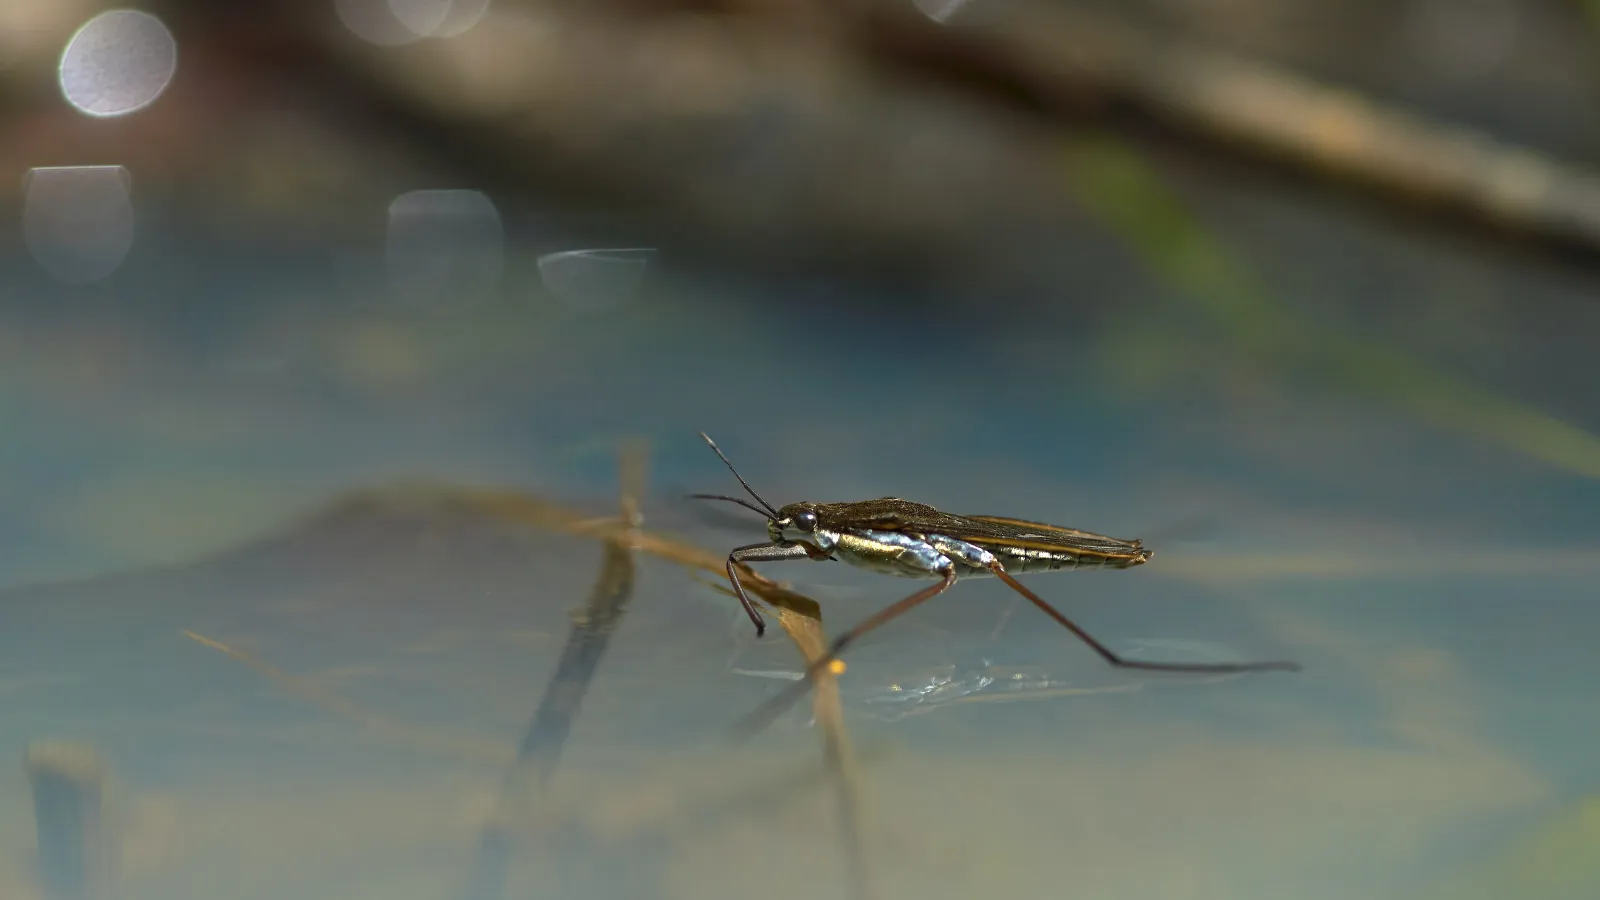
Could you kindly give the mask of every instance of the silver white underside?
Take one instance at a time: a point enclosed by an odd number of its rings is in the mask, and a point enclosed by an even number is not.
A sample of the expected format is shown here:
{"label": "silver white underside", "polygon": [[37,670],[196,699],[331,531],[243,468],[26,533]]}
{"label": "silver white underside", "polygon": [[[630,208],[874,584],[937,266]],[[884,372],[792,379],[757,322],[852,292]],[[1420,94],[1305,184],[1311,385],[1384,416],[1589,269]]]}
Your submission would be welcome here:
{"label": "silver white underside", "polygon": [[810,533],[786,532],[780,536],[786,541],[808,543],[829,554],[836,560],[877,573],[913,578],[937,578],[953,567],[959,577],[993,576],[992,567],[997,564],[1014,575],[1074,568],[1099,561],[1060,551],[1009,548],[993,551],[969,542],[938,534],[918,536],[896,531],[866,529],[845,531],[818,530]]}

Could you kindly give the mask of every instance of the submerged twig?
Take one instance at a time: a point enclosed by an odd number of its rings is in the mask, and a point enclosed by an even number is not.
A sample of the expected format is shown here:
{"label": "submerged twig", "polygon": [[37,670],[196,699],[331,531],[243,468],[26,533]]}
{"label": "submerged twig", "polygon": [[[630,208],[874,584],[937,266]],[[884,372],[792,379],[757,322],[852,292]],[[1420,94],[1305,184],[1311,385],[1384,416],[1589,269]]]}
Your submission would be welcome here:
{"label": "submerged twig", "polygon": [[636,568],[631,543],[642,521],[638,499],[643,490],[647,460],[644,444],[631,444],[623,450],[619,470],[621,484],[620,509],[623,531],[604,542],[600,575],[581,613],[575,618],[556,671],[538,707],[519,748],[519,763],[536,767],[539,784],[547,782],[570,731],[571,722],[613,634],[619,626],[633,592]]}
{"label": "submerged twig", "polygon": [[[839,833],[853,896],[864,899],[872,895],[870,872],[862,839],[860,792],[857,761],[844,723],[842,702],[834,671],[824,668],[814,680],[813,714],[822,731],[825,763],[836,794]],[[828,655],[828,644],[818,618],[781,605],[778,609],[779,623],[801,651],[808,670]]]}
{"label": "submerged twig", "polygon": [[[835,676],[845,668],[841,660],[836,666],[820,669],[813,684],[813,716],[822,731],[825,764],[836,793],[840,836],[853,896],[864,898],[872,896],[870,873],[862,840],[863,835],[858,762],[844,722],[842,699]],[[821,626],[820,608],[813,600],[777,587],[762,596],[776,608],[780,625],[800,650],[804,660],[804,670],[809,670],[828,655],[828,642]],[[732,597],[734,591],[722,584],[712,583],[713,588]]]}
{"label": "submerged twig", "polygon": [[604,541],[600,575],[581,613],[575,617],[555,673],[535,711],[502,788],[496,812],[484,826],[477,858],[465,896],[470,900],[493,900],[502,896],[517,829],[532,790],[544,788],[554,770],[571,731],[571,725],[610,641],[623,617],[633,593],[635,567],[632,540],[643,520],[638,506],[644,489],[647,454],[644,444],[636,443],[624,447],[619,464],[621,532]]}
{"label": "submerged twig", "polygon": [[[527,496],[506,492],[472,491],[460,495],[467,502],[507,519],[611,541],[624,537],[632,548],[725,578],[725,559],[693,545],[610,522],[593,520]],[[841,835],[852,889],[857,897],[870,897],[870,882],[861,836],[857,764],[844,724],[841,701],[832,671],[819,676],[814,704],[815,717],[823,732],[825,763],[837,793]],[[822,635],[819,604],[761,575],[748,567],[741,566],[741,578],[748,590],[778,610],[779,621],[805,657],[808,668],[825,655],[827,643]]]}
{"label": "submerged twig", "polygon": [[117,831],[106,822],[106,770],[100,755],[89,745],[69,742],[43,741],[28,745],[25,766],[33,791],[34,817],[37,834],[37,877],[41,888],[50,900],[111,900],[119,894]]}
{"label": "submerged twig", "polygon": [[[183,634],[242,663],[322,711],[406,744],[460,760],[500,764],[516,761],[514,749],[494,739],[460,737],[456,731],[429,728],[378,714],[332,691],[324,690],[302,677],[288,674],[247,652],[187,629]],[[656,818],[644,819],[639,828],[672,828],[679,831],[683,821],[692,820],[708,828],[732,815],[764,810],[796,798],[830,772],[827,765],[821,768],[804,768],[789,776],[773,779],[768,772],[756,784],[731,787],[689,810],[673,806]],[[860,750],[857,764],[880,757],[886,748]]]}
{"label": "submerged twig", "polygon": [[[864,762],[877,760],[887,751],[883,746],[865,748],[859,755],[829,738],[830,751],[820,763],[809,763],[776,776],[765,770],[758,779],[729,785],[721,773],[713,784],[674,784],[675,793],[691,797],[652,805],[634,814],[620,834],[614,821],[598,827],[592,819],[578,822],[586,833],[604,832],[610,840],[653,841],[664,838],[670,846],[691,840],[734,819],[758,815],[809,796],[824,778],[841,790],[841,815],[850,815],[844,821],[847,861],[857,885],[864,885],[864,860],[859,851],[853,796],[844,794],[842,771],[848,773],[852,785],[857,767]],[[320,709],[396,740],[475,762],[517,765],[523,761],[502,743],[487,739],[477,740],[384,717],[228,645],[187,630],[183,634],[242,663]],[[494,840],[504,840],[508,848],[535,830],[532,820],[497,816],[492,822]],[[780,621],[801,630],[816,619],[780,606]],[[483,878],[481,855],[473,889],[491,888],[495,881]],[[868,897],[864,887],[858,887],[856,897]],[[844,738],[842,729],[824,732]]]}
{"label": "submerged twig", "polygon": [[[448,490],[448,498],[500,520],[601,540],[605,546],[600,576],[581,615],[576,620],[555,675],[515,756],[494,741],[471,739],[390,719],[280,670],[240,650],[189,630],[182,633],[195,641],[229,655],[322,710],[376,732],[417,745],[474,759],[512,764],[498,809],[483,832],[479,858],[467,896],[473,899],[499,897],[515,836],[525,831],[519,806],[530,788],[547,780],[568,734],[572,718],[632,592],[635,553],[642,552],[725,578],[723,558],[693,545],[642,530],[637,498],[643,493],[644,457],[635,447],[623,457],[621,518],[594,518],[518,492],[477,489]],[[868,870],[861,840],[858,758],[845,730],[840,697],[831,671],[818,678],[814,710],[824,738],[823,774],[832,782],[838,798],[839,826],[853,896],[870,897]],[[826,652],[818,603],[745,568],[745,587],[777,610],[780,622],[810,666]],[[742,788],[719,799],[701,804],[700,818],[716,819],[732,810],[778,802],[779,796],[740,799],[749,789]],[[793,797],[802,781],[786,784],[782,797]]]}
{"label": "submerged twig", "polygon": [[[612,519],[596,519],[518,491],[467,488],[448,490],[449,499],[504,520],[599,540],[626,539],[634,551],[646,553],[684,566],[721,576],[725,575],[725,557],[666,535],[651,533],[619,523]],[[749,567],[740,565],[740,578],[748,590],[775,607],[792,609],[815,618],[821,618],[816,602],[786,588]]]}
{"label": "submerged twig", "polygon": [[308,679],[287,673],[238,648],[190,630],[183,630],[181,634],[194,641],[231,657],[314,707],[339,718],[353,722],[365,730],[417,747],[462,759],[503,764],[515,757],[502,743],[487,739],[464,738],[452,730],[436,729],[396,720],[371,711],[315,684]]}

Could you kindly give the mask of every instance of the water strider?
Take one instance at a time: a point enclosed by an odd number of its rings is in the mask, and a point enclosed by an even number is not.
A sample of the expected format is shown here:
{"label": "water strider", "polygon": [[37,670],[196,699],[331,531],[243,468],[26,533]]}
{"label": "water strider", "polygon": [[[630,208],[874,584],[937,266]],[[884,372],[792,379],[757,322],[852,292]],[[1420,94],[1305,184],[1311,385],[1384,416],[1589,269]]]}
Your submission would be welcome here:
{"label": "water strider", "polygon": [[1015,579],[1014,575],[1092,567],[1124,569],[1146,563],[1153,554],[1138,540],[1124,540],[1064,527],[1004,517],[953,515],[924,504],[891,497],[844,503],[797,502],[776,509],[753,490],[709,436],[700,434],[759,506],[739,497],[695,493],[694,497],[734,502],[766,517],[769,541],[733,549],[725,566],[734,592],[761,636],[766,623],[742,586],[737,569],[751,563],[801,559],[842,561],[864,569],[909,578],[939,579],[934,583],[885,608],[835,638],[826,655],[807,668],[805,676],[747,717],[739,731],[742,735],[754,734],[807,692],[816,674],[835,663],[840,653],[855,640],[953,586],[960,577],[995,576],[1073,634],[1112,666],[1137,670],[1204,674],[1300,670],[1294,662],[1186,663],[1144,661],[1122,658]]}

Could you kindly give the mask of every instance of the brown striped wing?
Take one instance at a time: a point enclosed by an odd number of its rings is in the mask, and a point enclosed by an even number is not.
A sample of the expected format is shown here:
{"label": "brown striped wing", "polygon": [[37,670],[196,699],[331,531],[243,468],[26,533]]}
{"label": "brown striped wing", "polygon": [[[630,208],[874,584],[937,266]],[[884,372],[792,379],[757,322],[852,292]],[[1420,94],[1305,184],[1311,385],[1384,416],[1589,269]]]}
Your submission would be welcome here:
{"label": "brown striped wing", "polygon": [[1124,540],[1077,529],[1008,517],[990,516],[963,516],[946,513],[933,507],[897,498],[886,497],[875,500],[833,504],[816,504],[812,506],[827,526],[839,528],[870,528],[927,534],[936,533],[988,547],[1014,547],[1033,550],[1095,555],[1113,559],[1134,558],[1146,553],[1139,540]]}
{"label": "brown striped wing", "polygon": [[1006,517],[990,516],[955,517],[973,523],[976,527],[966,533],[951,533],[951,536],[982,546],[1016,546],[1034,550],[1057,551],[1092,554],[1112,558],[1131,558],[1141,555],[1143,549],[1140,541],[1120,539],[1072,528]]}

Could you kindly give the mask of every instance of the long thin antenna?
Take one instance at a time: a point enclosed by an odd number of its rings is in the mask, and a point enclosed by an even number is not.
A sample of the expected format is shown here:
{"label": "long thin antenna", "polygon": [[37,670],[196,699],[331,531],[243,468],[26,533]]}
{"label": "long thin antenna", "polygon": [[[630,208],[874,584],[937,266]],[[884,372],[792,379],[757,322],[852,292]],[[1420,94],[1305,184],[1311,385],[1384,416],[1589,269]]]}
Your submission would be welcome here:
{"label": "long thin antenna", "polygon": [[766,511],[744,499],[725,495],[696,493],[688,495],[690,498],[699,499],[719,500],[734,503],[742,506],[764,516],[769,515]]}
{"label": "long thin antenna", "polygon": [[703,431],[699,434],[730,470],[748,493],[775,519],[780,518],[778,511],[758,494],[753,489],[742,477],[733,465],[709,436]]}

